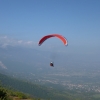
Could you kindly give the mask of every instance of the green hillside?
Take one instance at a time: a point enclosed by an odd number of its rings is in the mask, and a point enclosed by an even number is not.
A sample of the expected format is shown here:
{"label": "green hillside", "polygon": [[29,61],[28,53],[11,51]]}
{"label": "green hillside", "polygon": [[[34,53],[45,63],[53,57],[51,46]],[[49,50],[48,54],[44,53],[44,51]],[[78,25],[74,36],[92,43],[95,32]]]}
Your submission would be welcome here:
{"label": "green hillside", "polygon": [[[22,80],[16,79],[6,75],[0,74],[0,81],[2,85],[3,86],[4,86],[10,89],[11,90],[18,91],[22,93],[21,95],[24,95],[21,97],[26,98],[28,97],[23,94],[23,93],[27,94],[34,98],[42,98],[39,100],[100,100],[100,95],[99,93],[91,92],[83,92],[85,91],[81,92],[73,90],[72,91],[70,90],[66,91],[60,90],[56,90],[52,88],[48,88],[44,86],[39,85],[28,82]],[[15,95],[17,93],[16,91]],[[12,92],[7,92],[10,93]]]}
{"label": "green hillside", "polygon": [[35,98],[30,97],[29,95],[21,92],[10,89],[1,85],[0,86],[0,100],[23,100],[21,99],[26,100],[38,100],[38,97],[37,99]]}

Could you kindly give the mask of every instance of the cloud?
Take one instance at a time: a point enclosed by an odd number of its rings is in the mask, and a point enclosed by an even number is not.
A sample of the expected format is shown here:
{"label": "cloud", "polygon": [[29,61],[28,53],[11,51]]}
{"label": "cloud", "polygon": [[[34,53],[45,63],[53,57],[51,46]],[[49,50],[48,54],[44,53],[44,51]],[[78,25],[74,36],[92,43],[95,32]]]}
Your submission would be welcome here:
{"label": "cloud", "polygon": [[7,69],[7,68],[0,60],[0,67],[4,68],[2,69]]}
{"label": "cloud", "polygon": [[28,47],[32,47],[36,45],[37,45],[37,43],[33,41],[29,41],[19,40],[12,38],[10,38],[6,36],[0,36],[0,47],[5,48],[8,46],[21,46]]}

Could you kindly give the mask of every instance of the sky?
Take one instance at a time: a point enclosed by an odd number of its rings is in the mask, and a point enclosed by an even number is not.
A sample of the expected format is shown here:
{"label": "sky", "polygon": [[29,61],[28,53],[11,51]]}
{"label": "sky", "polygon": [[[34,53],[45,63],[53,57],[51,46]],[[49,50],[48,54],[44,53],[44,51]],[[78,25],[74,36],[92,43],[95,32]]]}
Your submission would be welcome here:
{"label": "sky", "polygon": [[[20,39],[18,43],[22,43],[22,41],[28,41],[28,43],[32,43],[33,42],[38,43],[39,40],[45,35],[56,33],[60,34],[67,38],[68,42],[68,47],[71,51],[71,49],[73,46],[75,50],[72,49],[73,52],[76,50],[77,53],[79,49],[80,50],[83,50],[85,47],[85,52],[88,47],[88,52],[91,51],[100,54],[99,49],[100,51],[100,0],[0,0],[0,36],[3,37],[3,35],[5,40],[8,39],[7,37],[16,39]],[[54,38],[47,41],[46,42],[47,44],[51,46],[55,44],[58,45],[62,45],[60,41],[58,39],[54,39]],[[0,38],[2,43],[2,39],[4,38]]]}

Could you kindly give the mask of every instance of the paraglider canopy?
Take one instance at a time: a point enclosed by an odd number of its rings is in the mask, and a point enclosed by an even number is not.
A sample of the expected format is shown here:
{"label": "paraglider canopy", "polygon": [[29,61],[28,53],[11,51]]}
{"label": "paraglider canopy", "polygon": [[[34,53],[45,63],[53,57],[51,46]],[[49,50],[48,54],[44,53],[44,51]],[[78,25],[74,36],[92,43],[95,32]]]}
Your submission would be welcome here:
{"label": "paraglider canopy", "polygon": [[47,35],[41,38],[38,44],[39,46],[46,40],[52,37],[56,37],[62,41],[65,46],[69,45],[68,44],[68,42],[66,38],[61,35],[57,34],[49,34],[51,35]]}

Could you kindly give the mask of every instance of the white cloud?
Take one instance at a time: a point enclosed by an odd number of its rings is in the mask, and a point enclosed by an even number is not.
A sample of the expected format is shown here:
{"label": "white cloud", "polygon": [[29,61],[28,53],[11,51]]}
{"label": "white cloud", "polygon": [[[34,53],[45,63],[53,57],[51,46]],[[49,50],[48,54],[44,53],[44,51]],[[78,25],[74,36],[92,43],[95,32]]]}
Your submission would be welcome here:
{"label": "white cloud", "polygon": [[7,68],[0,60],[0,67],[4,68],[2,69],[7,69]]}
{"label": "white cloud", "polygon": [[10,38],[6,36],[0,36],[0,47],[6,48],[8,45],[13,46],[19,46],[32,47],[36,45],[38,44],[32,41],[29,41],[19,40],[12,38]]}
{"label": "white cloud", "polygon": [[18,40],[18,42],[20,45],[23,41],[22,40]]}

